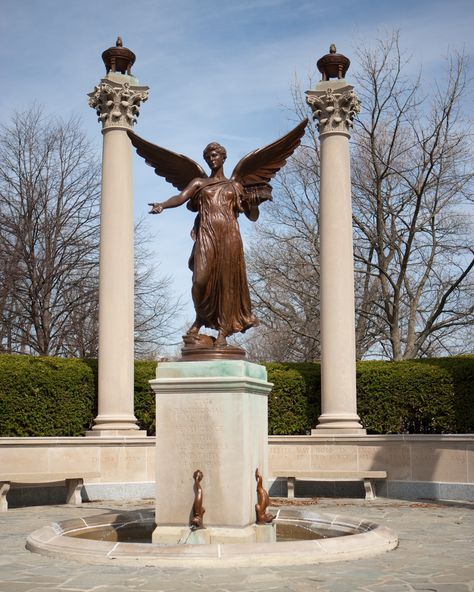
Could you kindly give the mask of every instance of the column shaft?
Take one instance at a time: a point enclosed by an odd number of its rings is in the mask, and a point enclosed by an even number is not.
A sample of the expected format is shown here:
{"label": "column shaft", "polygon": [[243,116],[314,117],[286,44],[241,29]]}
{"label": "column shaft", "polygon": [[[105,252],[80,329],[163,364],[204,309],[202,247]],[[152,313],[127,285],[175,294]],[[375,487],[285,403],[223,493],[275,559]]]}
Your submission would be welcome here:
{"label": "column shaft", "polygon": [[321,136],[320,226],[321,324],[321,366],[322,411],[317,429],[360,430],[361,426],[357,415],[356,394],[354,292],[351,192],[350,181],[350,164],[348,138],[347,134],[336,132]]}
{"label": "column shaft", "polygon": [[[89,103],[96,111],[103,128],[102,182],[101,193],[99,298],[99,344],[98,415],[90,435],[137,435],[138,426],[134,413],[134,229],[131,143],[127,134],[138,116],[140,102],[148,99],[148,89],[137,85],[138,81],[134,77],[110,72],[89,95]],[[142,430],[139,435],[147,435]]]}
{"label": "column shaft", "polygon": [[[357,413],[355,342],[355,314],[351,192],[349,141],[349,132],[354,114],[359,111],[359,102],[351,86],[342,78],[335,81],[328,80],[327,71],[314,91],[307,91],[307,102],[312,108],[320,134],[320,279],[321,357],[321,401],[322,411],[314,434],[324,434],[365,433]],[[348,60],[338,54],[340,59]]]}
{"label": "column shaft", "polygon": [[134,272],[133,223],[132,158],[130,141],[124,129],[104,128],[103,152],[100,259],[99,316],[99,407],[94,429],[137,429],[133,408],[134,362]]}

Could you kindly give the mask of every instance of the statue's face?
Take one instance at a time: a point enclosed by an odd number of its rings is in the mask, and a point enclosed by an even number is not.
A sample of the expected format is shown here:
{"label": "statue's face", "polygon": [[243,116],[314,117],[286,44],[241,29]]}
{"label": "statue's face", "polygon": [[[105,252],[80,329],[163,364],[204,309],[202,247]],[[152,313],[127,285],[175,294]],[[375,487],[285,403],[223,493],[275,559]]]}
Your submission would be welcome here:
{"label": "statue's face", "polygon": [[206,161],[211,170],[215,170],[223,166],[224,162],[225,162],[225,158],[224,154],[220,151],[212,149],[206,153],[205,158]]}

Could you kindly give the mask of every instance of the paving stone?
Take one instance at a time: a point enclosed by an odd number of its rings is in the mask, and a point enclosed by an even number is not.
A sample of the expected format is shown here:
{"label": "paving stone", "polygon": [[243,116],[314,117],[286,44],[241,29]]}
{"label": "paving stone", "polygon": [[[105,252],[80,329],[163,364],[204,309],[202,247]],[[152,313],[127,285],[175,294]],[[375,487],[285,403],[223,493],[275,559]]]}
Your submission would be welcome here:
{"label": "paving stone", "polygon": [[[33,584],[31,583],[25,583],[12,581],[10,582],[4,582],[0,583],[0,592],[31,592]],[[42,592],[44,592],[49,588],[43,588]]]}
{"label": "paving stone", "polygon": [[0,592],[118,592],[134,590],[141,592],[405,592],[474,592],[474,568],[472,558],[474,538],[474,503],[418,503],[396,500],[375,500],[372,504],[362,500],[340,499],[319,499],[317,505],[307,507],[323,513],[341,514],[382,522],[399,534],[400,544],[397,550],[365,560],[308,566],[238,569],[195,570],[161,569],[154,567],[107,565],[91,565],[32,554],[25,549],[26,534],[50,522],[129,509],[149,508],[151,504],[138,501],[133,504],[111,503],[85,504],[81,507],[67,506],[51,506],[16,508],[0,515]]}

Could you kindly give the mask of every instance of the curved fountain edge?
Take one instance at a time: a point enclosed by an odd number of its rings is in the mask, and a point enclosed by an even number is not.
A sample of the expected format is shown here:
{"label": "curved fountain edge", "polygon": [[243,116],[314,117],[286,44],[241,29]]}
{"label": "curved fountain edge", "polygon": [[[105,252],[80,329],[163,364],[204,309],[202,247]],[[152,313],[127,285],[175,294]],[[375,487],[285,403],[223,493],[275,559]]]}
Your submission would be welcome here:
{"label": "curved fountain edge", "polygon": [[279,510],[277,521],[282,522],[310,523],[356,533],[345,536],[324,539],[266,543],[241,544],[181,545],[160,546],[147,543],[139,543],[102,541],[66,536],[70,532],[96,528],[102,525],[134,523],[152,523],[154,519],[145,512],[136,512],[101,515],[52,523],[33,532],[27,537],[26,548],[33,552],[55,557],[97,564],[113,562],[117,564],[136,564],[172,568],[210,568],[301,565],[367,558],[394,549],[398,544],[398,538],[392,530],[380,524],[339,515],[324,515],[306,510]]}

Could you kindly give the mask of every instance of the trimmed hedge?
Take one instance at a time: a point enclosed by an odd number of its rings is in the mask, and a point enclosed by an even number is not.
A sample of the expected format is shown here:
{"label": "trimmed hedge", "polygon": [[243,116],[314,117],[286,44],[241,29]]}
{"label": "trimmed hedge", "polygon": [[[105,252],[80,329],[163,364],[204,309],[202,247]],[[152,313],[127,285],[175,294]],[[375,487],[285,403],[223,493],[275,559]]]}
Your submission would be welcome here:
{"label": "trimmed hedge", "polygon": [[[447,358],[427,359],[396,362],[366,361],[357,363],[358,412],[369,433],[474,433],[474,355]],[[96,405],[97,361],[5,355],[0,355],[0,436],[80,436],[91,427],[97,412]],[[275,385],[269,397],[269,434],[304,434],[316,425],[320,410],[320,367],[319,363],[287,364],[267,363],[268,379]],[[135,413],[141,429],[146,429],[149,435],[155,434],[155,408],[154,395],[148,383],[155,375],[156,362],[140,361],[135,363]]]}
{"label": "trimmed hedge", "polygon": [[266,363],[268,375],[268,381],[274,384],[269,396],[268,411],[269,434],[304,434],[316,425],[317,419],[320,413],[320,365],[311,363],[290,363],[286,364]]}
{"label": "trimmed hedge", "polygon": [[92,426],[94,417],[96,392],[94,369],[85,361],[74,359],[51,358],[15,355],[0,355],[0,436],[79,436]]}
{"label": "trimmed hedge", "polygon": [[442,371],[450,377],[454,403],[455,424],[454,433],[474,433],[474,356],[470,356],[458,356],[442,358],[426,359],[421,359],[413,362],[422,365],[427,365]]}
{"label": "trimmed hedge", "polygon": [[363,423],[371,433],[381,434],[386,433],[447,433],[456,431],[455,409],[456,399],[451,375],[434,366],[420,364],[415,361],[404,361],[395,363],[373,362],[364,362],[359,364],[357,369],[358,411]]}
{"label": "trimmed hedge", "polygon": [[134,382],[135,398],[134,407],[135,415],[139,423],[140,429],[145,429],[148,435],[155,435],[155,395],[150,386],[148,381],[155,378],[157,362],[153,361],[135,361],[135,373]]}
{"label": "trimmed hedge", "polygon": [[[406,433],[474,433],[474,356],[457,356],[459,357],[411,360],[397,362],[379,361],[363,361],[357,363],[357,387],[358,413],[369,434]],[[280,369],[298,372],[306,383],[306,395],[311,410],[303,422],[306,427],[295,432],[292,428],[293,424],[279,425],[277,431],[269,432],[276,434],[291,434],[304,433],[316,425],[317,417],[320,413],[320,396],[321,388],[319,363],[310,363],[298,364],[279,364]],[[272,364],[267,364],[270,382]],[[275,407],[272,412],[277,415],[280,411]],[[278,405],[279,401],[273,397],[273,404]]]}

